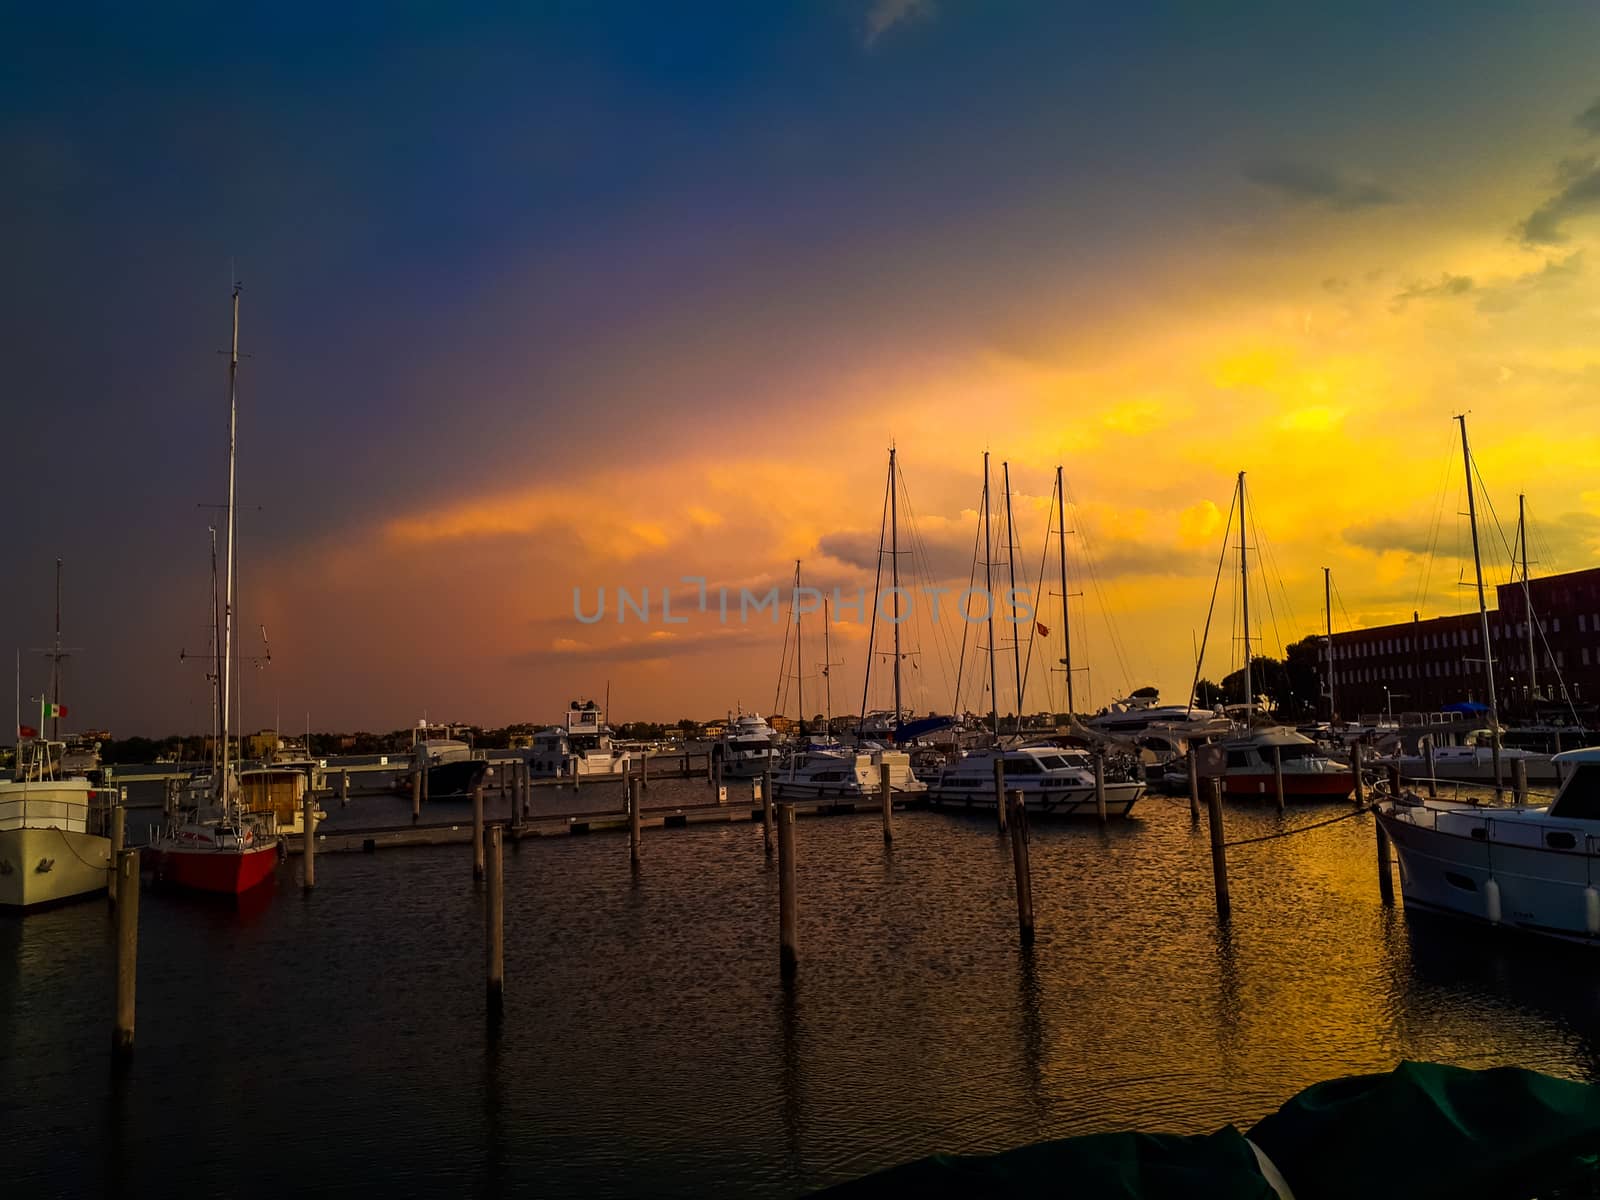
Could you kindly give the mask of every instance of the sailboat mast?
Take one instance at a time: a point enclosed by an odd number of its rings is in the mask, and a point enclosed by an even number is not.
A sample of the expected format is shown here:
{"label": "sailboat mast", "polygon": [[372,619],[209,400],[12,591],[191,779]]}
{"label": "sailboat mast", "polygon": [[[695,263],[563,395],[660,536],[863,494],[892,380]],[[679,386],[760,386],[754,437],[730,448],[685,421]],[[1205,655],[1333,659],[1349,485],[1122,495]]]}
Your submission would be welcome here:
{"label": "sailboat mast", "polygon": [[1530,695],[1536,703],[1538,698],[1537,677],[1537,657],[1535,645],[1534,617],[1531,602],[1527,553],[1527,535],[1525,513],[1525,494],[1519,494],[1519,538],[1521,549],[1521,561],[1527,633],[1530,691]]}
{"label": "sailboat mast", "polygon": [[228,487],[226,517],[225,598],[223,612],[223,643],[221,649],[221,711],[222,734],[219,754],[220,766],[218,782],[219,796],[225,808],[230,792],[228,787],[230,711],[232,683],[232,635],[235,595],[234,559],[236,524],[235,504],[236,470],[238,331],[240,285],[235,281],[232,293],[232,332],[229,363]]}
{"label": "sailboat mast", "polygon": [[829,601],[825,597],[824,638],[825,660],[822,671],[825,687],[827,730],[828,740],[832,738],[832,724],[833,716],[831,704],[831,645],[829,633],[830,618]]}
{"label": "sailboat mast", "polygon": [[217,529],[213,526],[208,528],[210,536],[211,592],[211,643],[210,666],[208,677],[211,687],[212,713],[212,763],[214,771],[219,777],[221,768],[220,749],[222,736],[221,713],[221,609],[219,597],[219,580],[217,554]]}
{"label": "sailboat mast", "polygon": [[898,567],[896,450],[892,446],[889,452],[889,480],[891,531],[891,594],[894,598],[893,639],[894,666],[893,675],[894,715],[894,742],[898,744],[901,725],[902,697],[900,626],[901,616]]}
{"label": "sailboat mast", "polygon": [[1324,566],[1325,600],[1327,643],[1326,673],[1327,677],[1327,693],[1329,709],[1328,719],[1331,725],[1335,718],[1334,683],[1331,601],[1331,569]]}
{"label": "sailboat mast", "polygon": [[1060,523],[1058,527],[1058,547],[1062,613],[1063,645],[1064,654],[1061,661],[1064,668],[1066,684],[1067,712],[1070,717],[1074,711],[1073,675],[1071,662],[1069,604],[1064,538],[1065,534],[1065,498],[1062,466],[1058,464],[1056,478]]}
{"label": "sailboat mast", "polygon": [[1020,645],[1020,628],[1016,621],[1015,587],[1015,534],[1009,482],[1009,463],[1005,461],[1002,465],[1005,494],[1009,584],[1008,602],[1011,606],[1016,693],[1015,731],[1020,734],[1022,719],[1022,687]]}
{"label": "sailboat mast", "polygon": [[[56,564],[55,624],[55,638],[52,656],[52,705],[58,709],[60,702],[60,665],[63,655],[61,644],[61,594],[62,560],[57,557]],[[51,740],[59,740],[59,716],[52,716]]]}
{"label": "sailboat mast", "polygon": [[1246,534],[1247,523],[1246,518],[1245,472],[1241,470],[1238,474],[1238,490],[1240,521],[1240,555],[1244,665],[1244,682],[1247,728],[1253,719],[1254,707],[1249,608],[1249,583]]}
{"label": "sailboat mast", "polygon": [[[795,664],[796,668],[797,702],[797,714],[800,728],[803,734],[806,728],[805,708],[803,695],[802,638],[803,619],[798,609],[796,600],[795,618],[796,634]],[[800,587],[801,575],[801,560],[796,560],[795,590],[796,596]]]}
{"label": "sailboat mast", "polygon": [[1494,781],[1497,790],[1501,784],[1501,743],[1498,719],[1489,628],[1481,562],[1481,556],[1476,518],[1472,465],[1464,414],[1457,416],[1460,428],[1474,560],[1490,724],[1491,728]]}
{"label": "sailboat mast", "polygon": [[983,456],[984,466],[984,480],[983,484],[985,567],[988,637],[989,676],[992,711],[992,732],[997,743],[999,739],[999,725],[994,644],[994,596],[992,574],[991,502],[990,489],[989,452],[985,451]]}

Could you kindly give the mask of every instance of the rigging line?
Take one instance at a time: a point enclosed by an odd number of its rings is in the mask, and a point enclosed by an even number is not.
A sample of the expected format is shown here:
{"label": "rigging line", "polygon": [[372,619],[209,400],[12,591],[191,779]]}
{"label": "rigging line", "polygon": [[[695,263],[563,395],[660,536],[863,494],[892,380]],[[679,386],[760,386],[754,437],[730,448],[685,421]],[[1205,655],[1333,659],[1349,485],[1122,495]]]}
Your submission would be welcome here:
{"label": "rigging line", "polygon": [[1223,567],[1227,556],[1228,544],[1227,530],[1231,527],[1232,516],[1237,502],[1236,493],[1231,503],[1223,540],[1223,548],[1219,558],[1218,567],[1205,625],[1196,659],[1195,675],[1190,690],[1187,715],[1192,715],[1194,704],[1194,695],[1202,672],[1205,650],[1218,591]]}
{"label": "rigging line", "polygon": [[877,556],[873,608],[869,618],[869,640],[865,658],[861,714],[858,722],[857,735],[858,741],[864,730],[872,668],[877,620],[878,598],[881,587],[884,541],[887,531],[889,493],[887,485],[880,522],[880,541]]}
{"label": "rigging line", "polygon": [[[1280,655],[1286,654],[1276,618],[1276,612],[1273,604],[1270,580],[1262,589]],[[1260,507],[1255,505],[1252,509],[1252,527],[1255,533],[1258,550],[1258,562],[1268,570],[1274,569],[1275,565],[1268,554],[1261,553],[1260,548],[1265,544],[1260,531],[1259,520],[1253,517],[1254,512]]]}
{"label": "rigging line", "polygon": [[[1122,675],[1125,687],[1131,690],[1131,678],[1130,663],[1118,628],[1111,614],[1106,587],[1102,583],[1086,529],[1080,527],[1076,531],[1082,543],[1083,574],[1087,575],[1100,604],[1102,618],[1107,630],[1108,640]],[[1076,512],[1079,506],[1071,490],[1071,484],[1066,483],[1067,493]]]}
{"label": "rigging line", "polygon": [[[961,683],[964,670],[965,654],[969,636],[972,630],[972,623],[966,619],[963,611],[962,618],[962,648],[956,678],[953,715],[959,716],[962,712],[961,701]],[[982,521],[979,513],[979,519],[976,523],[968,595],[975,587],[978,547],[981,542]]]}
{"label": "rigging line", "polygon": [[[1288,593],[1284,582],[1284,574],[1279,566],[1274,545],[1270,542],[1259,521],[1259,505],[1254,505],[1251,513],[1256,514],[1254,522],[1258,546],[1264,554],[1269,572],[1267,581],[1269,588],[1268,597],[1270,606],[1270,584],[1275,577],[1286,614],[1286,620],[1292,629],[1299,625]],[[1280,639],[1280,647],[1286,655],[1287,647]]]}
{"label": "rigging line", "polygon": [[[1022,679],[1022,692],[1025,697],[1030,670],[1035,635],[1040,623],[1038,619],[1044,584],[1044,572],[1050,546],[1050,522],[1047,516],[1039,571],[1033,593],[1034,605],[1034,618],[1030,625],[1027,654],[1024,660]],[[1052,483],[1052,508],[1054,503],[1055,488]],[[1049,672],[1047,670],[1047,699],[1049,698],[1048,681]]]}
{"label": "rigging line", "polygon": [[1479,469],[1474,455],[1472,459],[1473,472],[1477,479],[1480,491],[1502,545],[1506,550],[1509,563],[1505,582],[1507,586],[1515,580],[1515,568],[1516,556],[1506,537]]}
{"label": "rigging line", "polygon": [[1439,537],[1442,531],[1442,520],[1445,500],[1454,460],[1454,437],[1446,439],[1446,451],[1443,456],[1438,486],[1434,489],[1435,500],[1433,513],[1430,521],[1426,552],[1423,558],[1423,569],[1413,601],[1414,610],[1421,610],[1431,582],[1431,574],[1436,559]]}
{"label": "rigging line", "polygon": [[[912,540],[913,560],[914,568],[919,559],[925,581],[932,586],[936,581],[932,556],[928,549],[927,542],[920,529],[902,473],[900,490],[905,502]],[[935,651],[939,658],[939,667],[945,683],[949,683],[951,672],[951,639],[942,622],[930,615]]]}

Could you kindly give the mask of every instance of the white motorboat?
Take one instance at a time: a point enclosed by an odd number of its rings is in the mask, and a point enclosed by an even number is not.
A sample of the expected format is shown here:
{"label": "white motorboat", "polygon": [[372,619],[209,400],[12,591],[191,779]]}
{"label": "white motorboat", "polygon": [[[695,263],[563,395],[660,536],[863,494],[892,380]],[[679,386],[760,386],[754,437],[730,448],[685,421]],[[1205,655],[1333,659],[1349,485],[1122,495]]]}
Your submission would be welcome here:
{"label": "white motorboat", "polygon": [[26,910],[105,891],[109,873],[111,840],[104,835],[107,811],[115,801],[115,790],[103,789],[83,777],[63,777],[57,766],[63,743],[39,739],[21,746],[15,778],[0,783],[0,909]]}
{"label": "white motorboat", "polygon": [[[1488,784],[1495,784],[1494,751],[1490,741],[1492,734],[1487,730],[1478,730],[1466,735],[1462,744],[1437,746],[1433,753],[1433,777],[1439,780]],[[1502,746],[1499,752],[1501,783],[1508,786],[1512,783],[1515,760],[1525,763],[1529,782],[1553,783],[1558,781],[1559,775],[1552,756],[1528,750]],[[1403,754],[1397,759],[1406,777],[1427,777],[1426,755]]]}
{"label": "white motorboat", "polygon": [[914,775],[909,753],[885,749],[867,751],[830,748],[809,750],[796,756],[773,774],[774,797],[784,800],[817,797],[857,797],[878,796],[882,766],[890,767],[890,786],[893,793],[920,796],[927,791],[927,785]]}
{"label": "white motorboat", "polygon": [[716,747],[722,761],[724,776],[732,778],[753,778],[776,766],[776,733],[759,714],[741,712],[730,717],[726,730]]}
{"label": "white motorboat", "polygon": [[[1006,791],[1022,790],[1025,806],[1030,813],[1061,816],[1097,816],[1097,805],[1093,761],[1086,752],[1049,746],[1023,746],[999,750],[980,750],[965,755],[943,770],[927,792],[930,803],[939,807],[994,808],[994,763],[997,755],[1002,758]],[[1146,788],[1142,780],[1105,780],[1107,815],[1127,816]]]}
{"label": "white motorboat", "polygon": [[632,759],[630,752],[614,745],[603,711],[593,700],[578,699],[571,701],[562,726],[548,728],[535,734],[529,761],[530,772],[534,777],[565,778],[617,775],[627,771]]}
{"label": "white motorboat", "polygon": [[1354,773],[1350,767],[1331,758],[1311,739],[1293,730],[1281,727],[1268,727],[1222,743],[1225,753],[1224,795],[1233,799],[1275,799],[1278,768],[1281,764],[1285,800],[1334,801],[1347,799],[1354,788]]}
{"label": "white motorboat", "polygon": [[1402,892],[1406,906],[1449,913],[1589,944],[1600,944],[1600,747],[1562,752],[1554,760],[1564,779],[1554,801],[1547,805],[1503,807],[1405,797],[1384,799],[1377,807],[1377,817],[1393,843],[1401,865]]}

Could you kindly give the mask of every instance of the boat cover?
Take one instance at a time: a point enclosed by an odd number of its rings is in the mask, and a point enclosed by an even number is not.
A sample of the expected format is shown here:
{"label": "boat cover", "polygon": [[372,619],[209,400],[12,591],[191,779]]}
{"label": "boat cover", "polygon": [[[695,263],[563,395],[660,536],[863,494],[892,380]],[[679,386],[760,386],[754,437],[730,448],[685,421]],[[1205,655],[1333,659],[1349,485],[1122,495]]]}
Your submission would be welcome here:
{"label": "boat cover", "polygon": [[1244,1134],[1232,1126],[1199,1136],[1109,1133],[1044,1142],[992,1155],[933,1155],[823,1192],[830,1197],[1068,1196],[1090,1200],[1282,1200],[1283,1194],[1262,1174],[1252,1142],[1280,1174],[1294,1200],[1401,1197],[1411,1200],[1524,1200],[1555,1195],[1588,1195],[1600,1182],[1600,1088],[1514,1068],[1478,1070],[1407,1061],[1389,1073],[1347,1077],[1310,1086]]}

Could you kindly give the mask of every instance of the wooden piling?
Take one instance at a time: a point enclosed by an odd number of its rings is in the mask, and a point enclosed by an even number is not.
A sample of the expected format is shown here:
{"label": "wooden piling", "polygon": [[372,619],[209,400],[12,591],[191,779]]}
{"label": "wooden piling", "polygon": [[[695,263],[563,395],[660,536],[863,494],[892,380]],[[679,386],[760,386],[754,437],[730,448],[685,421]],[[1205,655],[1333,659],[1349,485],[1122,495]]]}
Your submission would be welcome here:
{"label": "wooden piling", "polygon": [[1093,757],[1096,810],[1097,818],[1102,825],[1107,819],[1106,797],[1105,790],[1105,765],[1104,754],[1097,752]]}
{"label": "wooden piling", "polygon": [[1188,772],[1190,807],[1190,815],[1193,820],[1198,821],[1200,813],[1200,785],[1197,748],[1191,746],[1188,756]]}
{"label": "wooden piling", "polygon": [[1363,776],[1363,749],[1360,742],[1355,742],[1351,748],[1351,762],[1353,774],[1355,802],[1359,805],[1365,805],[1366,801],[1365,784]]}
{"label": "wooden piling", "polygon": [[316,804],[315,793],[308,789],[303,798],[303,888],[309,890],[315,888],[315,862],[316,840],[315,836]]}
{"label": "wooden piling", "polygon": [[114,803],[110,815],[110,854],[108,862],[107,895],[111,906],[115,907],[118,899],[118,887],[119,879],[118,866],[125,843],[125,809],[121,803]]}
{"label": "wooden piling", "polygon": [[892,766],[887,762],[881,762],[879,766],[879,777],[883,840],[887,845],[893,842],[893,805]]}
{"label": "wooden piling", "polygon": [[772,774],[770,768],[763,772],[761,783],[761,791],[764,853],[769,859],[773,854],[774,821],[774,804],[772,790]]}
{"label": "wooden piling", "polygon": [[631,869],[636,874],[640,868],[641,832],[642,781],[636,777],[628,781],[628,805],[630,856]]}
{"label": "wooden piling", "polygon": [[412,776],[412,823],[417,824],[420,818],[422,795],[422,774],[418,772]]}
{"label": "wooden piling", "polygon": [[1528,800],[1528,788],[1527,765],[1526,759],[1522,757],[1512,758],[1513,791],[1514,801],[1516,805],[1525,805]]}
{"label": "wooden piling", "polygon": [[1401,794],[1403,785],[1402,776],[1402,769],[1397,759],[1388,769],[1389,779],[1389,787],[1392,798],[1398,799]]}
{"label": "wooden piling", "polygon": [[340,797],[341,807],[348,807],[350,790],[350,773],[347,768],[340,773]]}
{"label": "wooden piling", "polygon": [[1008,797],[1008,822],[1013,861],[1020,939],[1024,945],[1031,944],[1034,937],[1034,921],[1026,812],[1023,794],[1020,790],[1013,790]]}
{"label": "wooden piling", "polygon": [[504,973],[504,905],[503,840],[501,827],[495,826],[488,831],[488,892],[486,904],[486,938],[487,1010],[490,1021],[497,1023],[503,1011]]}
{"label": "wooden piling", "polygon": [[424,759],[417,768],[421,776],[421,801],[425,804],[430,800],[430,786],[428,761]]}
{"label": "wooden piling", "polygon": [[1381,819],[1375,817],[1378,875],[1381,900],[1384,905],[1392,907],[1394,903],[1390,839]]}
{"label": "wooden piling", "polygon": [[1438,799],[1438,784],[1435,755],[1435,740],[1434,735],[1430,734],[1424,738],[1424,754],[1429,798]]}
{"label": "wooden piling", "polygon": [[777,805],[779,885],[780,949],[780,974],[785,981],[792,979],[796,975],[798,957],[795,810],[793,802]]}
{"label": "wooden piling", "polygon": [[1007,798],[1005,788],[1003,750],[996,746],[993,764],[994,792],[997,816],[997,828],[1003,835],[1007,830]]}
{"label": "wooden piling", "polygon": [[1274,743],[1272,750],[1276,806],[1281,814],[1285,809],[1285,795],[1281,748]]}
{"label": "wooden piling", "polygon": [[473,861],[473,880],[480,882],[485,878],[483,787],[479,784],[473,788],[473,820],[472,835],[474,852]]}
{"label": "wooden piling", "polygon": [[640,758],[640,770],[641,786],[648,789],[648,769],[649,755],[648,751],[641,751]]}
{"label": "wooden piling", "polygon": [[1231,903],[1229,894],[1222,808],[1223,781],[1219,778],[1212,781],[1211,791],[1208,797],[1208,813],[1216,907],[1219,919],[1227,919],[1231,914]]}
{"label": "wooden piling", "polygon": [[136,998],[139,900],[140,886],[140,852],[135,849],[122,851],[115,864],[118,877],[117,933],[115,977],[115,1018],[113,1038],[113,1057],[119,1059],[131,1054],[134,1043]]}

